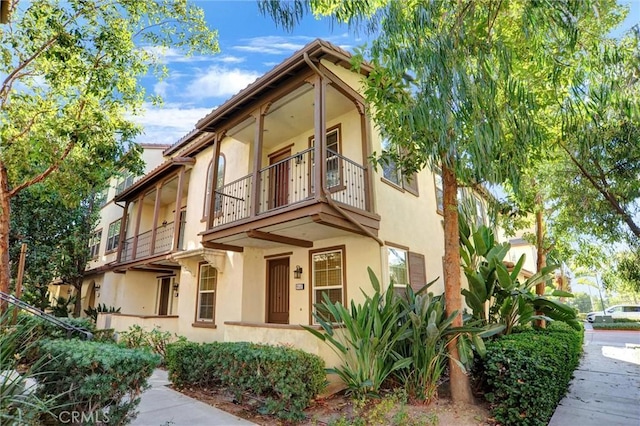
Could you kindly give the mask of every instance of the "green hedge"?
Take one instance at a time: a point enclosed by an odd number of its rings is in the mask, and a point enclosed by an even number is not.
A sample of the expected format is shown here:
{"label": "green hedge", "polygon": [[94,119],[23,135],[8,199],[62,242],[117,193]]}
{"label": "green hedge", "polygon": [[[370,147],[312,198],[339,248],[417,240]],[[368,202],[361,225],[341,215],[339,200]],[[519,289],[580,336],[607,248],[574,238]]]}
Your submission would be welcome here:
{"label": "green hedge", "polygon": [[237,399],[241,399],[244,393],[250,393],[264,402],[260,411],[286,419],[300,419],[304,417],[303,412],[311,400],[324,388],[326,381],[323,360],[317,356],[295,349],[285,347],[254,344],[243,342],[219,342],[200,344],[189,342],[179,342],[168,345],[165,359],[170,379],[178,386],[226,387],[234,393]]}
{"label": "green hedge", "polygon": [[613,323],[592,323],[593,329],[614,330],[640,330],[640,323],[636,322],[615,322]]}
{"label": "green hedge", "polygon": [[566,392],[574,370],[578,365],[582,351],[583,331],[576,332],[564,323],[554,322],[545,330],[531,330],[504,336],[486,344],[487,352],[486,356],[481,362],[481,368],[485,390],[485,396],[491,405],[492,414],[498,423],[506,425],[546,425],[560,400]]}
{"label": "green hedge", "polygon": [[122,348],[112,344],[77,340],[78,339],[64,340],[44,340],[40,345],[41,354],[49,361],[35,364],[33,372],[37,375],[39,384],[37,392],[38,396],[44,399],[57,395],[58,407],[53,410],[54,424],[65,423],[70,412],[82,413],[82,425],[107,424],[125,424],[135,418],[140,393],[148,387],[147,380],[159,362],[159,356],[148,352]]}

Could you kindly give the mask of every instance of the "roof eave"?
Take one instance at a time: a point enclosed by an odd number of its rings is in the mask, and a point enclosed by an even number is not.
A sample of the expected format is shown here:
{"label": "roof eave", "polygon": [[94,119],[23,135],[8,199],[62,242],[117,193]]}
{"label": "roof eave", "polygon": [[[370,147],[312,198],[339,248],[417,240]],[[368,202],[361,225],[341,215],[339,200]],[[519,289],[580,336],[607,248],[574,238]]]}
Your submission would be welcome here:
{"label": "roof eave", "polygon": [[152,183],[157,179],[166,175],[171,169],[184,166],[195,164],[195,158],[176,157],[167,161],[148,173],[143,177],[114,198],[115,203],[128,200],[142,191],[151,183]]}

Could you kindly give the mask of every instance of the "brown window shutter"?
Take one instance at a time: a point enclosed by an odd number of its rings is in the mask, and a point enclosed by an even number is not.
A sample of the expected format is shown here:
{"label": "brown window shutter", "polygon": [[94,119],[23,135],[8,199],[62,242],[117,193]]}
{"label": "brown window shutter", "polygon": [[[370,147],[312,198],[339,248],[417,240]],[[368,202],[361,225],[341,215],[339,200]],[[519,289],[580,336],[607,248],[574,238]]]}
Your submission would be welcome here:
{"label": "brown window shutter", "polygon": [[425,259],[424,255],[418,253],[410,252],[408,253],[409,271],[409,278],[410,284],[415,293],[427,284],[426,278],[426,274]]}

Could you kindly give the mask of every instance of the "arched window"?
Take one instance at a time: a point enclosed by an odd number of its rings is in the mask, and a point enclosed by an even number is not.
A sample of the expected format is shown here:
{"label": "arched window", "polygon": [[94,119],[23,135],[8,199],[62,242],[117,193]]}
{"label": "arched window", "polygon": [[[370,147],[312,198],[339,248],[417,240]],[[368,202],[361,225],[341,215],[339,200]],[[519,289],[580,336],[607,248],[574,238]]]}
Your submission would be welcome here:
{"label": "arched window", "polygon": [[210,205],[210,200],[212,188],[213,172],[213,160],[209,164],[206,177],[206,187],[205,198],[204,202],[202,219],[204,220],[207,219]]}
{"label": "arched window", "polygon": [[[208,167],[206,179],[206,186],[205,201],[203,209],[203,220],[207,219],[209,211],[213,184],[213,160]],[[215,187],[216,190],[220,188],[224,185],[225,175],[225,169],[226,161],[224,155],[220,154],[218,161],[217,177]],[[215,214],[219,214],[222,209],[222,199],[220,196],[216,196],[215,201]]]}

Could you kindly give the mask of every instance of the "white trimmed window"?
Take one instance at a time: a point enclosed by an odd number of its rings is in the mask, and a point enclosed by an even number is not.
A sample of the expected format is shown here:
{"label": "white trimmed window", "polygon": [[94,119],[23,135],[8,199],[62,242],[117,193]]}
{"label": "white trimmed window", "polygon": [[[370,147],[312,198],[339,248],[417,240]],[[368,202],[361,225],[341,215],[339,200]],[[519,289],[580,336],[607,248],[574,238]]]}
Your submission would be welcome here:
{"label": "white trimmed window", "polygon": [[214,322],[215,314],[215,304],[217,285],[217,270],[213,267],[207,264],[201,264],[199,269],[198,292],[198,307],[196,320],[203,322]]}
{"label": "white trimmed window", "polygon": [[442,175],[439,169],[434,172],[434,176],[435,190],[436,198],[437,212],[443,213],[443,182]]}
{"label": "white trimmed window", "polygon": [[134,178],[134,174],[130,172],[126,172],[118,181],[116,187],[116,195],[120,194],[122,192],[133,184]]}
{"label": "white trimmed window", "polygon": [[390,280],[398,290],[404,290],[409,283],[409,279],[408,254],[406,250],[392,247],[388,247],[387,250],[388,257],[389,275]]}
{"label": "white trimmed window", "polygon": [[118,248],[119,236],[120,235],[121,219],[119,219],[109,224],[107,239],[106,252],[114,251]]}
{"label": "white trimmed window", "polygon": [[[401,170],[395,162],[390,160],[382,166],[383,178],[389,182],[417,196],[418,194],[417,177],[417,173],[413,174],[410,179],[404,176]],[[389,140],[385,138],[382,141],[382,150],[389,152],[392,148]]]}
{"label": "white trimmed window", "polygon": [[[344,249],[340,249],[330,251],[315,253],[312,255],[313,299],[313,311],[317,313],[316,304],[324,302],[326,294],[332,303],[339,302],[344,304]],[[317,312],[324,318],[323,312]]]}
{"label": "white trimmed window", "polygon": [[91,236],[89,240],[89,244],[90,258],[94,258],[98,256],[99,252],[100,245],[102,232],[102,229],[95,231]]}

